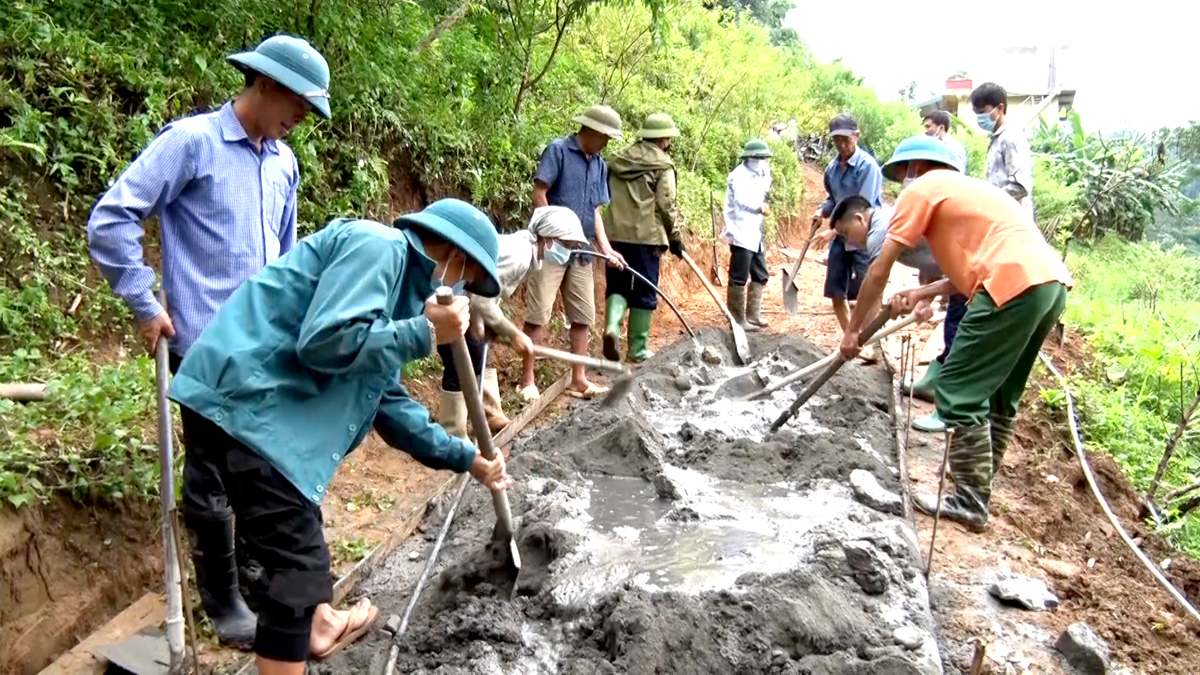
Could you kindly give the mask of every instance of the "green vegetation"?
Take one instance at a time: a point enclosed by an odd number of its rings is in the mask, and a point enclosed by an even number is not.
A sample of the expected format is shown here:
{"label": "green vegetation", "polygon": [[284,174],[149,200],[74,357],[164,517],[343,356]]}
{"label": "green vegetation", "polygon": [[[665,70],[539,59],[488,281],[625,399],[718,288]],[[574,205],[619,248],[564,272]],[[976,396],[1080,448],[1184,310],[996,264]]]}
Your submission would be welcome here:
{"label": "green vegetation", "polygon": [[[48,403],[0,407],[0,497],[20,506],[65,491],[83,500],[152,494],[156,487],[151,363],[131,336],[131,316],[90,267],[84,233],[87,214],[98,195],[168,120],[216,107],[239,90],[242,78],[223,58],[279,31],[303,36],[319,48],[332,65],[334,121],[309,120],[288,137],[302,167],[301,231],[308,234],[336,215],[359,214],[381,218],[445,195],[469,197],[489,210],[503,227],[519,227],[528,208],[531,175],[541,148],[554,136],[573,131],[570,118],[591,103],[604,102],[620,111],[630,133],[649,112],[670,112],[684,133],[674,151],[682,188],[681,205],[686,225],[707,236],[710,193],[719,200],[741,145],[750,137],[768,135],[771,123],[795,121],[798,135],[822,134],[828,117],[844,109],[859,115],[865,144],[881,157],[920,123],[903,103],[884,104],[844,66],[821,64],[782,22],[787,1],[607,0],[517,3],[493,0],[475,4],[429,43],[434,27],[461,8],[457,0],[315,2],[284,6],[264,0],[215,0],[204,3],[148,0],[132,7],[118,0],[13,0],[0,11],[0,381],[50,382]],[[796,216],[805,183],[786,140],[771,140],[776,152],[772,221]],[[408,376],[427,376],[437,371],[433,363],[408,367]],[[156,228],[147,224],[148,259],[155,261]]]}
{"label": "green vegetation", "polygon": [[[1078,390],[1085,440],[1091,448],[1110,453],[1124,469],[1135,487],[1144,492],[1148,488],[1169,440],[1200,387],[1200,367],[1197,363],[1197,332],[1200,327],[1200,262],[1179,247],[1167,250],[1154,243],[1131,244],[1109,236],[1094,247],[1076,248],[1068,260],[1076,283],[1069,300],[1065,322],[1084,333],[1097,358],[1091,370],[1074,373],[1071,385]],[[1159,499],[1170,491],[1200,481],[1200,429],[1194,422],[1183,436],[1158,491]],[[1165,530],[1192,555],[1200,555],[1200,524],[1194,516],[1177,519],[1168,507]],[[1045,393],[1048,403],[1054,404],[1055,392]]]}

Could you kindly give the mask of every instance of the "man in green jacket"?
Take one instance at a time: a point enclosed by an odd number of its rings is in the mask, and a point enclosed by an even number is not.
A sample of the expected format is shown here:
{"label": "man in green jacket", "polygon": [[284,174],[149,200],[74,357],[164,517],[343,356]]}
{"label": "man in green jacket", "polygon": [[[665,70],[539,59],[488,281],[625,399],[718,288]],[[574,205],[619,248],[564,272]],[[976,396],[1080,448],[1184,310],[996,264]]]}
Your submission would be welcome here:
{"label": "man in green jacket", "polygon": [[330,557],[323,537],[320,504],[340,464],[373,427],[387,443],[406,451],[427,467],[470,473],[493,490],[509,485],[502,456],[488,462],[467,441],[449,436],[399,382],[403,363],[431,355],[435,344],[448,344],[465,334],[469,314],[466,296],[445,307],[433,298],[435,287],[463,285],[472,293],[491,298],[499,294],[496,230],[485,215],[465,202],[448,199],[397,220],[394,228],[366,220],[336,220],[266,267],[235,291],[189,350],[171,386],[170,397],[198,418],[188,453],[215,466],[247,548],[249,597],[259,613],[254,648],[261,675],[302,675],[307,657],[321,658],[365,633],[379,613],[366,599],[347,612],[331,609]]}
{"label": "man in green jacket", "polygon": [[629,272],[631,268],[653,284],[658,285],[661,254],[668,249],[676,256],[682,257],[684,250],[674,222],[676,191],[675,169],[667,151],[673,139],[681,134],[668,114],[656,113],[648,116],[637,134],[638,141],[609,159],[609,189],[611,200],[606,219],[606,231],[613,248],[622,255],[629,269],[609,266],[606,270],[606,326],[603,342],[603,354],[608,360],[620,361],[619,343],[622,320],[627,308],[629,312],[627,359],[639,363],[653,357],[647,346],[653,313],[657,305],[657,293],[654,288]]}

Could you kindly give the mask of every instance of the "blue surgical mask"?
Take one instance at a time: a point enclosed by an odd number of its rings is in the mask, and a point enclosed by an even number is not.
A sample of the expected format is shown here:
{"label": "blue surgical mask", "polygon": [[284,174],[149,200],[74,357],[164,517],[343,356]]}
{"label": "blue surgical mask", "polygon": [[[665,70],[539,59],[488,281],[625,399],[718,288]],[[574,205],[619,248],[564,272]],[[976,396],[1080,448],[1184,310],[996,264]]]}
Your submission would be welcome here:
{"label": "blue surgical mask", "polygon": [[[434,286],[436,287],[445,285],[445,280],[446,274],[453,262],[454,255],[452,256],[450,261],[444,267],[441,275]],[[461,295],[465,287],[466,283],[465,279],[461,279],[451,287],[455,295]],[[464,257],[462,264],[465,272],[466,262]]]}
{"label": "blue surgical mask", "polygon": [[571,254],[571,250],[557,241],[555,241],[545,248],[544,255],[545,259],[555,265],[564,266],[569,262]]}
{"label": "blue surgical mask", "polygon": [[995,131],[996,123],[990,113],[979,113],[977,116],[977,122],[979,127],[983,130],[990,133]]}

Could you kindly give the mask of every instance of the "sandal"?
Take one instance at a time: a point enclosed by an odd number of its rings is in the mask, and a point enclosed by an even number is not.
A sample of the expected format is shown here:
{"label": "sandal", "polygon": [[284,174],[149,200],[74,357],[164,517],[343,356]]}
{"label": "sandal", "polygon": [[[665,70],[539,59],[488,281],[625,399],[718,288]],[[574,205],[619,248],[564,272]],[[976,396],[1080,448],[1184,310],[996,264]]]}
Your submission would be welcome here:
{"label": "sandal", "polygon": [[328,649],[321,654],[313,653],[311,658],[318,661],[328,658],[344,647],[354,642],[364,635],[374,624],[379,616],[379,609],[372,604],[368,598],[362,598],[350,609],[346,625],[342,632]]}
{"label": "sandal", "polygon": [[581,392],[570,389],[566,389],[566,394],[571,397],[584,400],[590,400],[609,391],[609,387],[600,386],[593,383],[589,383],[588,388]]}

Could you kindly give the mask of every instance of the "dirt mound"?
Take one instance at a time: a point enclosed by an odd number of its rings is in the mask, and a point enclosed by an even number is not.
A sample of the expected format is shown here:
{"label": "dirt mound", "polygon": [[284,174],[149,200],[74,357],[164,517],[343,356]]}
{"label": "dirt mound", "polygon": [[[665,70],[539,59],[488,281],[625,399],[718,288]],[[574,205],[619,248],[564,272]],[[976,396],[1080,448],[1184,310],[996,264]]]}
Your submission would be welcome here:
{"label": "dirt mound", "polygon": [[[664,350],[639,369],[629,397],[610,406],[576,405],[554,426],[515,443],[512,470],[519,485],[510,498],[521,526],[518,541],[524,563],[516,600],[501,597],[493,576],[497,551],[488,547],[494,521],[490,496],[478,488],[469,491],[439,558],[440,569],[400,641],[400,673],[564,672],[569,673],[941,673],[914,534],[902,520],[857,503],[845,480],[854,468],[871,472],[886,489],[897,487],[894,434],[886,400],[889,380],[882,369],[849,364],[786,427],[771,435],[768,425],[796,394],[789,389],[754,403],[741,398],[781,372],[821,357],[812,345],[779,335],[754,338],[755,365],[733,367],[726,333],[707,329]],[[410,596],[417,561],[386,564],[365,586],[384,610],[399,613]],[[386,657],[387,641],[378,635],[314,669],[321,673],[375,671]],[[900,628],[923,637],[904,646],[892,635]]]}

